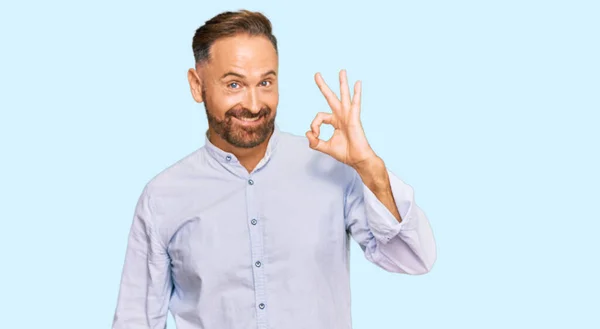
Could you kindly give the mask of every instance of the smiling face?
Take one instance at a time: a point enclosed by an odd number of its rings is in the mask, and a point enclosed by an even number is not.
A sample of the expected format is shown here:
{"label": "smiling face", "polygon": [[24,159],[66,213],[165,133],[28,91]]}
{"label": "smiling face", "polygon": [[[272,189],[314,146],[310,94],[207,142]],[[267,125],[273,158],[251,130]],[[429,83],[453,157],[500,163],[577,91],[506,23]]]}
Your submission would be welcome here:
{"label": "smiling face", "polygon": [[274,128],[276,112],[278,101],[278,58],[277,53],[271,42],[265,37],[241,34],[217,40],[211,47],[209,60],[198,65],[198,75],[192,69],[188,75],[193,95],[196,101],[204,103],[208,119],[210,135],[237,148],[250,148],[255,147],[267,141]]}

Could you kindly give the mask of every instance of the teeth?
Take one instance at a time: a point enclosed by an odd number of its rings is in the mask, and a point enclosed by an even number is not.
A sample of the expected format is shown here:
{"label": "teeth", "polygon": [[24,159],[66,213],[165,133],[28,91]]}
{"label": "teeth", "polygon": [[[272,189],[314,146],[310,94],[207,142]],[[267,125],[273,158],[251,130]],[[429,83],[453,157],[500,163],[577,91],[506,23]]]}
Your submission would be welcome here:
{"label": "teeth", "polygon": [[259,117],[254,117],[256,118],[241,118],[242,121],[249,121],[247,122],[255,121],[259,119]]}

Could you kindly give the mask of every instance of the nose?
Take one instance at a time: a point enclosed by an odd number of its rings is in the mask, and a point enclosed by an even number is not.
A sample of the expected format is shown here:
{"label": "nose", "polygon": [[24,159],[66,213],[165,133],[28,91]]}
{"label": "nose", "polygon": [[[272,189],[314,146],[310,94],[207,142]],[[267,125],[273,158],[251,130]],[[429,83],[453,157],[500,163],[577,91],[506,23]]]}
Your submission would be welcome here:
{"label": "nose", "polygon": [[243,106],[253,113],[257,113],[259,112],[261,108],[259,99],[258,90],[255,88],[249,88],[246,93]]}

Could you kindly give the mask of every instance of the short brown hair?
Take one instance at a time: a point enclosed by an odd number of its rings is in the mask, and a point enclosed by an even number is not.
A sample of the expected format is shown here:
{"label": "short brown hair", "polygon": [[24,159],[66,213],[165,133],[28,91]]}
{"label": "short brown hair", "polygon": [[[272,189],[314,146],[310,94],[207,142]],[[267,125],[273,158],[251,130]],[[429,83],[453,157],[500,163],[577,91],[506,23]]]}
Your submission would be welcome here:
{"label": "short brown hair", "polygon": [[239,34],[247,34],[253,36],[263,36],[269,39],[277,52],[277,42],[276,38],[272,33],[272,25],[270,21],[266,16],[259,12],[254,12],[246,10],[240,10],[235,12],[227,11],[217,15],[205,22],[205,24],[197,29],[193,38],[192,46],[195,62],[200,63],[209,59],[210,52],[210,48],[215,41],[221,38],[233,36]]}

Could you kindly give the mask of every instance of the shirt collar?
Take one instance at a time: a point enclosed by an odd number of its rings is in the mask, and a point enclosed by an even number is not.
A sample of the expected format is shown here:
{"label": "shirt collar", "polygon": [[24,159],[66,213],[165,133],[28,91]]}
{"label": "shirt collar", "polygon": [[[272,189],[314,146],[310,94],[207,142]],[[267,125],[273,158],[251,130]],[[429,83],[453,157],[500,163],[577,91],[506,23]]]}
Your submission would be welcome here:
{"label": "shirt collar", "polygon": [[[221,163],[237,163],[239,162],[234,154],[229,152],[226,152],[216,146],[209,140],[208,135],[208,129],[205,134],[205,147],[209,154],[214,158]],[[275,149],[280,137],[280,130],[277,124],[275,124],[273,132],[270,137],[268,142],[266,151],[265,155],[257,167],[265,163],[269,160]]]}

